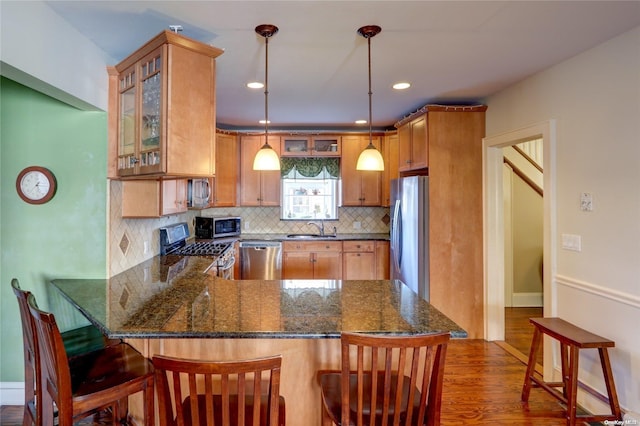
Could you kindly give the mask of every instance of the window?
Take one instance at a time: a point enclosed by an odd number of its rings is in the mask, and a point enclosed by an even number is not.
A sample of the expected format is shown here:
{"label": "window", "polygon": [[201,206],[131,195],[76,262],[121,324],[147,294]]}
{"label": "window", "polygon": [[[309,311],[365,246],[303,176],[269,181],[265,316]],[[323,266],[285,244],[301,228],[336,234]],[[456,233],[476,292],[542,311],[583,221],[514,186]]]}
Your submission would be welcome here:
{"label": "window", "polygon": [[303,220],[338,219],[337,210],[339,199],[339,162],[337,158],[282,158],[282,177],[281,182],[282,188],[281,219],[288,220]]}

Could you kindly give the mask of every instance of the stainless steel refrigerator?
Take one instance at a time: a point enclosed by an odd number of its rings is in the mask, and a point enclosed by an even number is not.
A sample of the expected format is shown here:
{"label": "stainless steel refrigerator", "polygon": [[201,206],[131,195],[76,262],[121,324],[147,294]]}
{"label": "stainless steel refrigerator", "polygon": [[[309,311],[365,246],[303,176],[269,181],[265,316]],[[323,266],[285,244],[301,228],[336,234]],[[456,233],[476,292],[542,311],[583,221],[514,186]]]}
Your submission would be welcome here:
{"label": "stainless steel refrigerator", "polygon": [[392,219],[390,232],[391,242],[390,246],[391,278],[401,280],[416,293],[425,300],[429,301],[429,252],[428,177],[424,176],[412,176],[393,180],[391,186],[391,199]]}

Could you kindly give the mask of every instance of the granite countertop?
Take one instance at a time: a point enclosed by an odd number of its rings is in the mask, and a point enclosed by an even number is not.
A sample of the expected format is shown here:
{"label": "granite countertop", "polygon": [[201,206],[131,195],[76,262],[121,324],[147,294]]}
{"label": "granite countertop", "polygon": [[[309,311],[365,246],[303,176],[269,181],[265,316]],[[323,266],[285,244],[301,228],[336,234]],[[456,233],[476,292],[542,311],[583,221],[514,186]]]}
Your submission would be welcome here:
{"label": "granite countertop", "polygon": [[453,338],[466,338],[466,332],[427,302],[421,299],[399,280],[274,280],[270,281],[250,280],[226,280],[203,273],[211,264],[211,258],[194,256],[157,256],[109,279],[56,279],[51,282],[67,299],[110,338],[338,338],[341,331],[393,334],[417,334],[450,331]]}
{"label": "granite countertop", "polygon": [[370,240],[387,241],[391,238],[388,233],[341,233],[334,236],[299,238],[294,238],[288,237],[289,234],[285,234],[271,233],[267,234],[263,233],[258,234],[242,233],[239,239],[243,241],[302,241],[331,240],[338,241],[361,240]]}

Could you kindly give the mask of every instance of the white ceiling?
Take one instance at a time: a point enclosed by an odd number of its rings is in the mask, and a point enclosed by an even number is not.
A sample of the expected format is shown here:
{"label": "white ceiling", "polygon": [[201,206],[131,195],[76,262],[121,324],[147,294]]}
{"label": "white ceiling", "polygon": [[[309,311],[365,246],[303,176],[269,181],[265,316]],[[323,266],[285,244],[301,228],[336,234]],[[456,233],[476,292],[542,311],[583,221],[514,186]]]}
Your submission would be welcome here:
{"label": "white ceiling", "polygon": [[[182,34],[226,50],[217,60],[217,116],[220,127],[259,128],[258,120],[264,116],[264,90],[250,90],[245,86],[248,81],[264,79],[264,39],[255,34],[254,27],[267,23],[277,25],[280,30],[269,42],[269,116],[272,128],[353,128],[355,119],[368,119],[367,41],[355,32],[363,25],[377,24],[383,31],[372,40],[373,128],[390,127],[399,119],[428,103],[478,103],[488,96],[524,78],[592,47],[640,24],[640,1],[270,1],[48,1],[50,7],[118,62],[161,31],[174,23],[184,27]],[[412,88],[396,92],[390,85],[401,80],[411,81]]]}

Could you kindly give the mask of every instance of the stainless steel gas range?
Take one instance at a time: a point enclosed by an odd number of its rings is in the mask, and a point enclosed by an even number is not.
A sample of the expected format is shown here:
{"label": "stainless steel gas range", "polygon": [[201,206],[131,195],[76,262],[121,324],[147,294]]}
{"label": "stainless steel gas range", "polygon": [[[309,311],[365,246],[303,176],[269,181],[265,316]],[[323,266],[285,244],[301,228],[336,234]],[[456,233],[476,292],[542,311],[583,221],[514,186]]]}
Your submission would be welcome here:
{"label": "stainless steel gas range", "polygon": [[160,228],[160,255],[165,256],[171,255],[184,256],[197,256],[212,257],[212,264],[210,268],[204,272],[228,279],[233,279],[233,268],[235,261],[233,246],[233,240],[227,239],[223,241],[214,240],[198,241],[187,245],[187,239],[190,237],[188,223],[179,223],[165,227]]}

